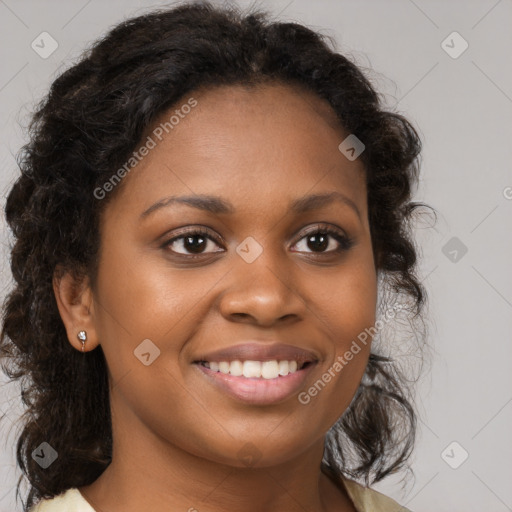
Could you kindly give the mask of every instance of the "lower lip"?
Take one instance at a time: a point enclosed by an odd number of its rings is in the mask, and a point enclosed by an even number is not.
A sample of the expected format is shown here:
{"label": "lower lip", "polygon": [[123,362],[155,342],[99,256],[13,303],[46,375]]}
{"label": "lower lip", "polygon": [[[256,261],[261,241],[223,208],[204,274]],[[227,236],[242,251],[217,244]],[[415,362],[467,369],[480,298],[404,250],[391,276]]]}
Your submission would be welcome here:
{"label": "lower lip", "polygon": [[299,392],[303,385],[306,378],[316,363],[310,363],[307,367],[285,376],[280,376],[274,379],[254,378],[250,378],[240,377],[215,371],[195,362],[195,366],[208,377],[209,381],[219,389],[237,400],[252,404],[266,405],[274,404],[282,401]]}

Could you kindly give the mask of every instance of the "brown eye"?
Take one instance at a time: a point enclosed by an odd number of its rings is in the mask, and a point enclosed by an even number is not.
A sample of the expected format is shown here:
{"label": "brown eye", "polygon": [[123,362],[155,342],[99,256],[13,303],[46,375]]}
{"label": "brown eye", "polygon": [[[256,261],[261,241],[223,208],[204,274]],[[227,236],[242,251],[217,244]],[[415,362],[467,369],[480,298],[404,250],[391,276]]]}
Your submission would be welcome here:
{"label": "brown eye", "polygon": [[329,253],[334,253],[348,250],[353,244],[352,240],[336,229],[327,226],[325,227],[318,227],[313,231],[308,233],[300,239],[296,246],[300,247],[296,252]]}
{"label": "brown eye", "polygon": [[164,247],[169,249],[174,253],[186,256],[208,254],[214,252],[220,252],[216,250],[209,250],[219,245],[214,238],[210,235],[208,231],[203,229],[195,229],[184,233],[179,236],[174,237],[165,243]]}

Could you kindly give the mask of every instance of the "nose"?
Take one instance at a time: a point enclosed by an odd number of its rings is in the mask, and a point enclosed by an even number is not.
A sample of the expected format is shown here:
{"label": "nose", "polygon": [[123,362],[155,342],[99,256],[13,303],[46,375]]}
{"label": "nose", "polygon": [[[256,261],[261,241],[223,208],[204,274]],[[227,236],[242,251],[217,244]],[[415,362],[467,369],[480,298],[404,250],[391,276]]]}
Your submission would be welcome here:
{"label": "nose", "polygon": [[297,277],[292,270],[289,261],[286,270],[273,264],[271,267],[269,257],[262,257],[265,252],[251,264],[241,261],[236,262],[237,268],[230,273],[230,284],[220,298],[220,312],[227,320],[231,321],[256,324],[260,326],[271,327],[278,323],[293,323],[301,320],[304,316],[306,308],[305,302],[299,293]]}

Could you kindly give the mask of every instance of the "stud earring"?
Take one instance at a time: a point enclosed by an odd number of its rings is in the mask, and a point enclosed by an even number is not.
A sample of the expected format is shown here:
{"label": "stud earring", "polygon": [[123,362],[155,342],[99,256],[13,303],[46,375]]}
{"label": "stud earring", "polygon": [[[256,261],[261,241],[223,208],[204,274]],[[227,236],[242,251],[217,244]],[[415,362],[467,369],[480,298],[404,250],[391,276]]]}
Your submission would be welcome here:
{"label": "stud earring", "polygon": [[86,331],[81,330],[77,335],[78,339],[82,342],[82,352],[85,352],[85,343],[87,339],[87,335]]}

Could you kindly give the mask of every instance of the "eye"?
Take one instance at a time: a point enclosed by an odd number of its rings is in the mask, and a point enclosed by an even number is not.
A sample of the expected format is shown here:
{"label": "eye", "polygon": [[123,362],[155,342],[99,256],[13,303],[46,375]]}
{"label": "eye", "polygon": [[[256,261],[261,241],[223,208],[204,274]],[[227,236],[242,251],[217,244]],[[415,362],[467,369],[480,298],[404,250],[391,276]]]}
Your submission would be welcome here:
{"label": "eye", "polygon": [[216,245],[220,245],[220,241],[218,242],[216,237],[210,233],[210,231],[204,228],[194,228],[183,232],[178,236],[174,237],[163,244],[163,248],[169,249],[171,252],[191,258],[214,252],[222,252],[223,249],[219,250],[207,250],[212,248]]}
{"label": "eye", "polygon": [[328,225],[321,225],[310,231],[303,236],[296,245],[299,249],[293,252],[310,252],[305,249],[310,249],[313,253],[322,254],[327,254],[340,253],[351,248],[354,244],[353,240],[348,237],[340,230]]}
{"label": "eye", "polygon": [[[205,255],[224,251],[224,249],[214,250],[215,246],[221,246],[221,242],[219,238],[208,229],[195,227],[184,230],[177,236],[175,236],[164,243],[162,247],[170,252],[190,259],[199,258]],[[301,239],[294,245],[299,248],[292,252],[311,252],[315,254],[321,255],[325,254],[330,255],[343,252],[351,248],[354,244],[353,240],[349,238],[340,230],[328,225],[321,225],[303,234]]]}

